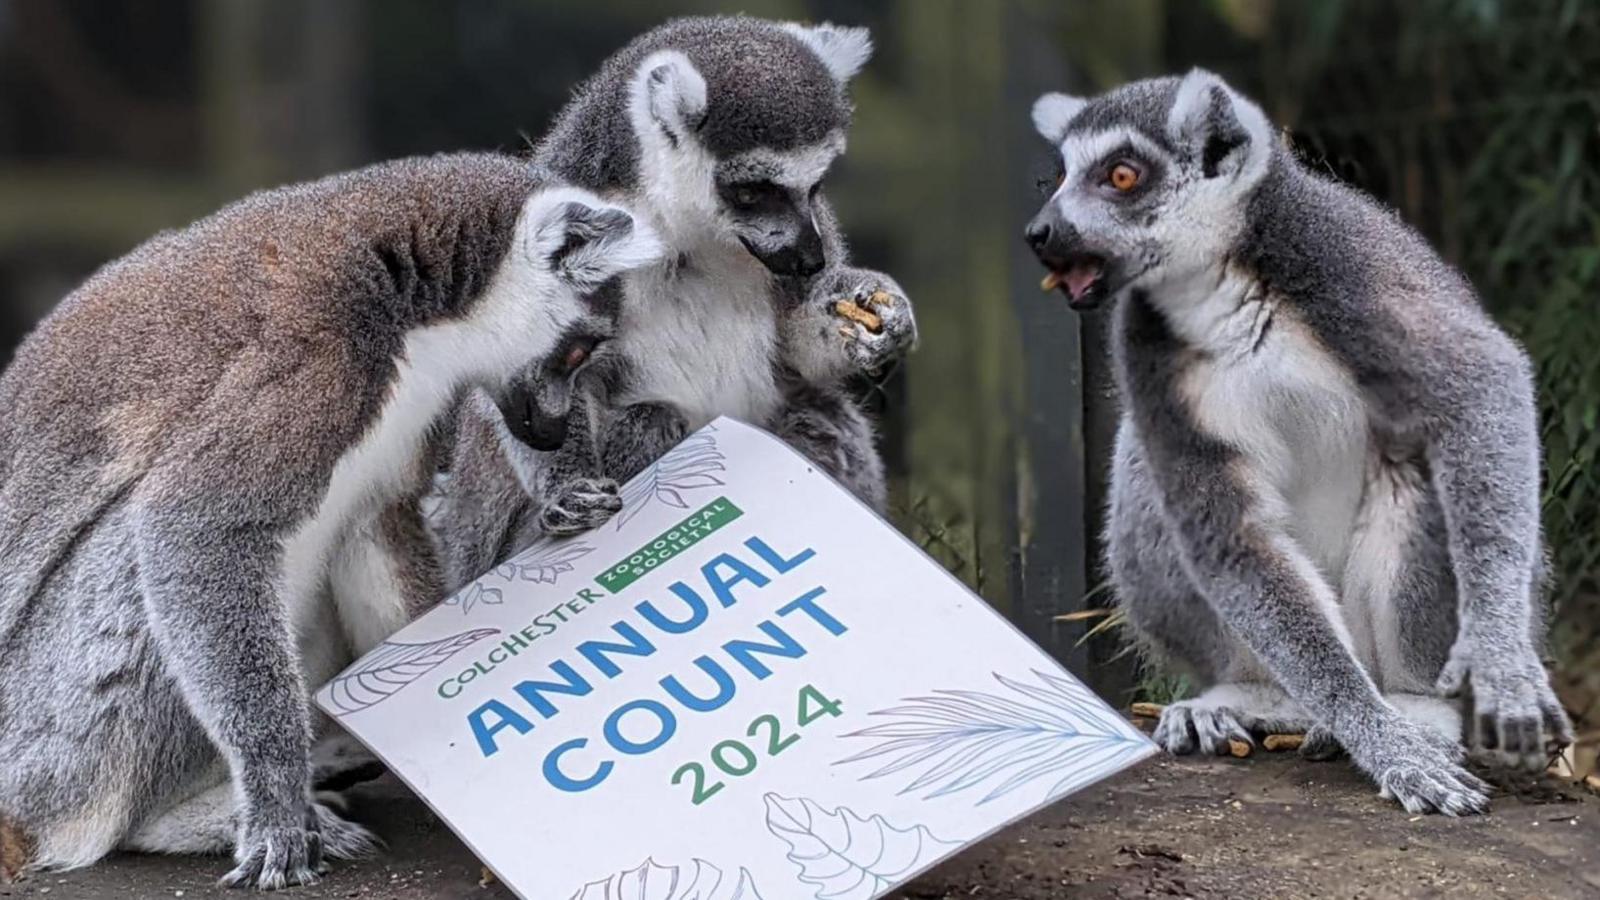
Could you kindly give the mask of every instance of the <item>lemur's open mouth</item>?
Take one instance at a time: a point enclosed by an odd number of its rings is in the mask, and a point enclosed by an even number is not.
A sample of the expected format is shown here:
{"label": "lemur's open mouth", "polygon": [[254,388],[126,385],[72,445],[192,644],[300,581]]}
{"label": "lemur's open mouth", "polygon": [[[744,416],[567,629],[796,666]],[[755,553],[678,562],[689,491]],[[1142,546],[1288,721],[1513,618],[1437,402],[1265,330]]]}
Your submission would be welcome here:
{"label": "lemur's open mouth", "polygon": [[1060,288],[1067,294],[1069,305],[1076,310],[1092,309],[1104,298],[1103,281],[1105,259],[1092,254],[1075,254],[1058,265],[1054,265],[1041,283],[1041,288],[1047,292]]}

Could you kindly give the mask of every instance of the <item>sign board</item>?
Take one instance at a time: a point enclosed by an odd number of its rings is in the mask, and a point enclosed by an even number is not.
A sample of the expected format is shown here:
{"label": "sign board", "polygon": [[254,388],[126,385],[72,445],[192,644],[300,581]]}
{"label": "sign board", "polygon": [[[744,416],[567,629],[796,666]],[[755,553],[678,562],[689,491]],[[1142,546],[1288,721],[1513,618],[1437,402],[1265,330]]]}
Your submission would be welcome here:
{"label": "sign board", "polygon": [[766,433],[724,418],[692,436],[624,489],[625,510],[594,534],[536,545],[422,617],[321,689],[316,700],[424,799],[504,883],[526,899],[871,900],[1027,813],[1151,755],[1155,746],[970,591],[805,459]]}

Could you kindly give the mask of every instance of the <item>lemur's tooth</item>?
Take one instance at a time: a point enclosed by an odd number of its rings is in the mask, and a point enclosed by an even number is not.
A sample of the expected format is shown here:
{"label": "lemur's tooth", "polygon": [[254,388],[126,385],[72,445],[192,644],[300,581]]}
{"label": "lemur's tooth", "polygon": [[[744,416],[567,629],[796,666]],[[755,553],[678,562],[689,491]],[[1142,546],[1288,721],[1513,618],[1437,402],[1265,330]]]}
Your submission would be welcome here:
{"label": "lemur's tooth", "polygon": [[1051,270],[1043,279],[1040,284],[1041,290],[1047,292],[1053,291],[1062,283],[1062,274]]}

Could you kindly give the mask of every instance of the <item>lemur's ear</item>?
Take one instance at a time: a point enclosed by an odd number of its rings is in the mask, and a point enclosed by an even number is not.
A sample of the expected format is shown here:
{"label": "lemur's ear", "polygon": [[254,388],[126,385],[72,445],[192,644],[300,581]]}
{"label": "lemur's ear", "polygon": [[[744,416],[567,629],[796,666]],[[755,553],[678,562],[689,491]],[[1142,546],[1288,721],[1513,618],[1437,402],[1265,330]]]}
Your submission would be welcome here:
{"label": "lemur's ear", "polygon": [[595,290],[614,276],[651,264],[662,256],[662,245],[650,229],[622,208],[604,205],[594,198],[564,199],[558,196],[542,213],[542,219],[536,227],[530,249],[559,278],[581,291]]}
{"label": "lemur's ear", "polygon": [[691,62],[681,51],[657,51],[645,59],[637,70],[632,88],[631,110],[636,131],[642,134],[650,128],[663,135],[670,145],[676,147],[704,124],[708,106],[706,82]]}
{"label": "lemur's ear", "polygon": [[1221,78],[1210,72],[1197,68],[1190,71],[1180,83],[1167,123],[1169,134],[1180,149],[1195,156],[1205,178],[1223,177],[1234,178],[1247,171],[1263,167],[1270,156],[1273,129],[1260,108],[1231,89]]}
{"label": "lemur's ear", "polygon": [[846,27],[825,23],[815,26],[808,26],[792,22],[783,24],[783,28],[798,38],[815,52],[838,83],[844,85],[854,78],[870,59],[874,50],[870,31],[863,27]]}
{"label": "lemur's ear", "polygon": [[1032,118],[1034,126],[1038,133],[1053,144],[1057,144],[1061,142],[1071,121],[1083,108],[1087,103],[1085,99],[1060,93],[1048,93],[1037,99],[1032,109]]}

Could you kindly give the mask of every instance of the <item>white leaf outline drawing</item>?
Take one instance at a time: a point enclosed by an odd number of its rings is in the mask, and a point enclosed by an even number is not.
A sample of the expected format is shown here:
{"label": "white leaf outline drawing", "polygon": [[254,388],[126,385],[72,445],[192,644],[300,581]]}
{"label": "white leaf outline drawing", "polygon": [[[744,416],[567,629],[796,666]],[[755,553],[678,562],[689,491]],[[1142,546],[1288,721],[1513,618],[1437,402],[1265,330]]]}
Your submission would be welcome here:
{"label": "white leaf outline drawing", "polygon": [[443,605],[450,606],[459,606],[464,614],[470,613],[473,608],[480,604],[487,605],[502,605],[504,598],[504,593],[499,589],[486,586],[480,581],[472,584],[458,593],[451,596],[443,601]]}
{"label": "white leaf outline drawing", "polygon": [[581,540],[577,541],[546,539],[535,544],[495,569],[495,574],[508,581],[520,581],[539,584],[556,585],[562,575],[575,570],[574,562],[594,551],[595,547]]}
{"label": "white leaf outline drawing", "polygon": [[1075,681],[1032,669],[1038,685],[991,674],[1011,695],[965,690],[937,690],[930,696],[910,698],[902,705],[869,714],[897,720],[846,734],[847,738],[878,738],[875,746],[835,763],[840,766],[880,758],[885,763],[860,779],[866,781],[913,771],[920,773],[898,792],[902,795],[926,790],[925,801],[956,794],[989,784],[989,790],[975,805],[987,804],[1044,778],[1065,775],[1054,781],[1044,799],[1054,800],[1152,753],[1153,745],[1085,687]]}
{"label": "white leaf outline drawing", "polygon": [[572,896],[571,900],[761,900],[748,869],[740,867],[738,880],[730,884],[721,869],[702,859],[694,858],[692,878],[684,883],[682,866],[664,866],[649,858],[637,868],[621,872],[599,881],[589,883]]}
{"label": "white leaf outline drawing", "polygon": [[764,795],[767,810],[766,823],[770,832],[790,846],[788,859],[800,868],[799,881],[816,887],[819,900],[869,900],[961,846],[960,842],[943,841],[935,837],[924,825],[896,829],[880,815],[868,819],[842,806],[829,812],[810,799],[784,798],[773,792]]}
{"label": "white leaf outline drawing", "polygon": [[329,705],[336,716],[344,716],[367,709],[380,703],[426,675],[466,648],[486,638],[500,633],[499,629],[477,629],[425,643],[385,642],[350,668],[330,681],[325,690]]}
{"label": "white leaf outline drawing", "polygon": [[687,491],[724,486],[726,482],[718,474],[726,471],[725,456],[718,447],[715,425],[709,425],[688,437],[642,473],[622,488],[623,511],[616,516],[619,531],[641,511],[657,501],[674,508],[688,510],[691,506],[682,494]]}

